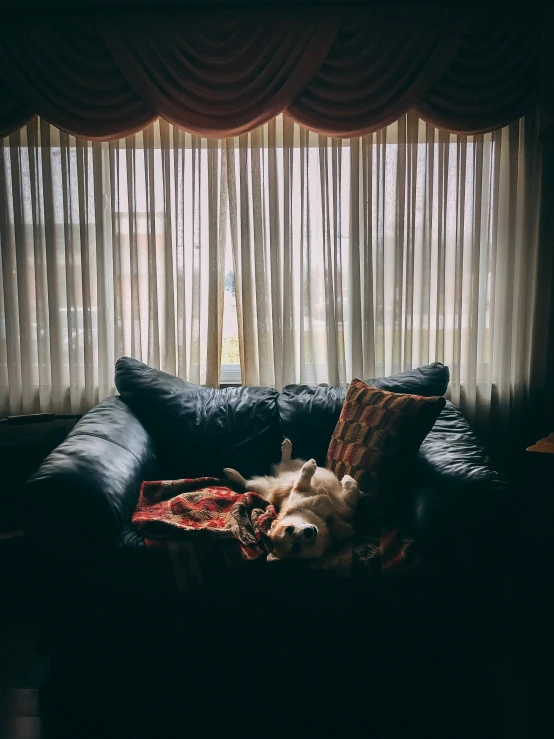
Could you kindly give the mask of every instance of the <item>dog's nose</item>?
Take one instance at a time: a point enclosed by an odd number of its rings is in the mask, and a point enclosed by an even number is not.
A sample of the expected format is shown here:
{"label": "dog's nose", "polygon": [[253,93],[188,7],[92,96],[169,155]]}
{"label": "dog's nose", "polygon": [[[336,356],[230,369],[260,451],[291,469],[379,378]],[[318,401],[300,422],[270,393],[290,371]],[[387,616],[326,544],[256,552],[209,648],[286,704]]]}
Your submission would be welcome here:
{"label": "dog's nose", "polygon": [[317,529],[315,525],[311,525],[313,526],[306,527],[304,530],[304,535],[306,538],[310,538],[315,537],[317,533]]}

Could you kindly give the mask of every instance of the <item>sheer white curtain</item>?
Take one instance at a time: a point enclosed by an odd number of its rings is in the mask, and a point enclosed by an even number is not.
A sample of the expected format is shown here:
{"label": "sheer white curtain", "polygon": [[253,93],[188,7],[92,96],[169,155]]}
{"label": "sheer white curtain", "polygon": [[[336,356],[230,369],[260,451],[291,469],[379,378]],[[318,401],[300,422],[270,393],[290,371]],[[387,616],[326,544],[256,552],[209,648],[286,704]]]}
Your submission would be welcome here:
{"label": "sheer white curtain", "polygon": [[226,189],[222,180],[221,146],[184,133],[161,122],[128,139],[109,143],[92,143],[73,138],[36,119],[25,128],[0,142],[0,411],[14,413],[43,411],[83,411],[113,392],[114,360],[126,354],[196,382],[218,384],[220,355]]}
{"label": "sheer white curtain", "polygon": [[[474,417],[510,417],[525,400],[530,383],[536,307],[540,158],[534,117],[523,119],[502,130],[481,136],[456,136],[434,128],[410,114],[372,136],[342,141],[315,135],[282,116],[249,135],[213,142],[183,132],[161,121],[137,135],[108,144],[79,141],[38,120],[0,143],[0,412],[84,410],[113,391],[114,359],[125,353],[196,382],[218,385],[221,365],[239,360],[243,383],[282,386],[292,382],[341,384],[355,376],[367,378],[438,360],[451,366],[451,397]],[[235,359],[228,349],[238,343]]]}
{"label": "sheer white curtain", "polygon": [[532,372],[540,194],[540,150],[534,116],[520,120],[502,130],[480,136],[457,136],[434,128],[410,114],[385,129],[362,138],[342,141],[313,134],[286,119],[277,119],[254,133],[226,142],[232,238],[239,310],[239,329],[245,382],[282,385],[292,382],[340,384],[355,376],[365,378],[387,374],[437,360],[451,366],[450,397],[484,425],[492,415],[499,421],[517,418],[517,407],[525,403]]}

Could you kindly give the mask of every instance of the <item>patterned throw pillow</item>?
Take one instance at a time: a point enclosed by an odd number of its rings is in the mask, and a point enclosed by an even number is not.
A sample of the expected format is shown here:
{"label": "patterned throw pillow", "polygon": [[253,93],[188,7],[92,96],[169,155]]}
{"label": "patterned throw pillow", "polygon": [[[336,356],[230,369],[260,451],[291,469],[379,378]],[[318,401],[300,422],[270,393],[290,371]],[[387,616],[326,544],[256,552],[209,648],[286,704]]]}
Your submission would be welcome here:
{"label": "patterned throw pillow", "polygon": [[424,439],[434,424],[445,403],[444,397],[427,397],[389,392],[375,388],[358,379],[354,379],[348,389],[340,417],[333,434],[327,454],[326,467],[334,472],[340,480],[347,473],[357,480],[362,492],[368,493],[377,498],[382,488],[393,480],[398,480],[398,474],[415,455]]}

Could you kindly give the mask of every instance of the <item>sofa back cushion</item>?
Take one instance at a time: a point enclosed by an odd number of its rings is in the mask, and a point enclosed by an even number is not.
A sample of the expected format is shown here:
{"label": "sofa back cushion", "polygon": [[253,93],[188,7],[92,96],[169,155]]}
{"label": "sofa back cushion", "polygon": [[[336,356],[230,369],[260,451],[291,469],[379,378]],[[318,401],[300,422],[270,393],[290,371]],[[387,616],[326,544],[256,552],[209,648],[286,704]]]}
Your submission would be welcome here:
{"label": "sofa back cushion", "polygon": [[207,388],[187,382],[125,356],[116,362],[115,383],[121,396],[150,433],[156,446],[159,464],[159,476],[164,479],[180,479],[185,477],[220,476],[224,467],[235,467],[245,476],[268,473],[272,462],[279,461],[281,437],[277,407],[278,392],[272,389],[252,387],[233,387],[222,389]]}
{"label": "sofa back cushion", "polygon": [[[277,400],[282,434],[291,439],[293,446],[293,456],[306,459],[314,457],[320,466],[324,466],[330,441],[338,421],[348,387],[341,387],[298,385],[287,385]],[[446,392],[449,381],[449,368],[440,363],[436,362],[432,364],[386,377],[375,378],[366,380],[367,385],[392,392],[418,395],[426,397],[441,396]]]}

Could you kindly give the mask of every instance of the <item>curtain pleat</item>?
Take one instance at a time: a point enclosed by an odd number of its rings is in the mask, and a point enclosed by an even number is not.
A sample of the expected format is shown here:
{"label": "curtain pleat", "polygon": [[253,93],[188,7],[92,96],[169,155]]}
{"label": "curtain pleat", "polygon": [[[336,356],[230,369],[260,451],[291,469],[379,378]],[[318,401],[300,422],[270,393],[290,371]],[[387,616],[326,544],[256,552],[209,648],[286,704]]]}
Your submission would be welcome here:
{"label": "curtain pleat", "polygon": [[358,139],[354,139],[350,149],[350,153],[352,161],[349,229],[350,231],[348,260],[350,265],[348,286],[349,302],[350,309],[349,314],[350,331],[349,352],[351,359],[351,372],[354,377],[363,374],[362,362],[363,346],[361,312],[354,308],[361,300],[361,261],[360,248],[364,241],[360,237],[359,209],[360,203],[360,190],[359,153],[360,143]]}
{"label": "curtain pleat", "polygon": [[[208,260],[207,323],[208,330],[207,341],[207,349],[206,384],[212,386],[219,386],[221,358],[224,276],[224,257],[226,237],[227,188],[223,174],[226,170],[225,163],[225,155],[219,158],[220,152],[216,141],[211,140],[207,142],[208,200],[210,206],[208,212]],[[199,288],[204,289],[201,283]]]}
{"label": "curtain pleat", "polygon": [[[290,119],[284,118],[283,123],[283,258],[282,294],[283,298],[283,386],[295,382],[298,351],[298,332],[296,328],[296,322],[298,298],[297,292],[294,288],[293,276],[295,268],[293,260],[293,242],[292,219],[293,207],[296,211],[296,203],[293,199],[294,155],[294,131],[295,127]],[[272,249],[277,248],[272,244]]]}
{"label": "curtain pleat", "polygon": [[[187,305],[186,296],[191,290],[186,289],[185,276],[185,224],[184,220],[185,206],[185,184],[187,172],[184,145],[185,134],[177,128],[173,130],[173,186],[175,242],[174,251],[175,274],[173,286],[174,296],[176,303],[176,318],[175,323],[176,335],[175,350],[177,365],[176,374],[181,377],[186,377],[188,362],[187,344],[185,338],[188,324],[187,319],[190,314],[190,310]],[[167,343],[171,345],[171,333]]]}
{"label": "curtain pleat", "polygon": [[[536,379],[547,365],[547,348],[537,335],[552,296],[540,288],[540,265],[546,263],[539,228],[541,153],[533,114],[491,134],[457,135],[434,128],[411,112],[385,129],[353,139],[328,138],[281,117],[250,133],[218,141],[192,135],[161,121],[125,139],[103,143],[78,140],[38,119],[0,143],[0,399],[2,412],[83,411],[113,391],[114,360],[127,354],[198,384],[219,385],[222,368],[247,385],[283,386],[294,382],[344,385],[352,378],[385,375],[433,361],[442,361],[451,368],[450,397],[467,411],[485,433],[523,432],[521,420],[537,403]],[[231,340],[237,348],[238,362],[224,349]]]}
{"label": "curtain pleat", "polygon": [[[375,185],[375,179],[373,161],[374,134],[372,134],[361,140],[361,171],[362,193],[360,201],[360,227],[365,237],[362,241],[364,272],[363,270],[362,310],[363,332],[362,336],[363,346],[363,366],[366,374],[370,376],[376,376],[376,352],[375,313],[372,309],[375,303],[375,271],[373,254],[375,243],[373,221],[373,196]],[[343,304],[343,294],[341,289],[341,309]],[[354,149],[352,157],[356,160],[356,153]],[[340,315],[344,316],[342,310]]]}
{"label": "curtain pleat", "polygon": [[159,124],[160,136],[160,148],[163,203],[161,211],[160,223],[162,230],[163,292],[161,325],[166,329],[159,334],[163,347],[161,363],[174,375],[177,371],[176,345],[178,345],[176,330],[175,299],[175,284],[176,280],[174,263],[177,249],[173,250],[172,239],[173,230],[174,198],[172,194],[172,173],[171,166],[173,143],[173,130],[165,121],[160,120]]}
{"label": "curtain pleat", "polygon": [[[375,230],[375,294],[374,313],[375,335],[375,371],[378,376],[385,374],[385,231],[385,205],[384,201],[385,185],[385,175],[387,160],[387,128],[376,133],[376,144],[372,164],[375,169],[375,181],[376,185],[374,197],[371,208],[370,218],[371,228]],[[367,256],[368,260],[373,258],[371,251]]]}
{"label": "curtain pleat", "polygon": [[98,397],[103,398],[110,394],[112,386],[112,374],[110,369],[115,363],[113,335],[114,331],[113,275],[113,255],[112,240],[107,236],[111,231],[111,208],[104,205],[111,204],[108,194],[110,190],[110,168],[104,163],[104,153],[108,147],[95,141],[92,145],[92,170],[93,184],[91,196],[94,213],[94,239],[90,247],[96,251],[96,315],[97,337],[94,359],[98,374]]}
{"label": "curtain pleat", "polygon": [[0,220],[2,251],[2,294],[3,300],[2,321],[5,340],[2,344],[2,360],[3,398],[8,408],[15,408],[17,412],[21,412],[23,407],[23,397],[21,383],[21,362],[18,313],[18,296],[16,280],[15,249],[13,221],[14,221],[12,194],[12,185],[10,151],[2,147],[0,151],[0,160],[5,177],[0,178],[0,195],[2,199],[3,206],[0,210]]}
{"label": "curtain pleat", "polygon": [[[283,387],[285,383],[285,376],[284,358],[286,350],[284,343],[284,328],[285,314],[283,302],[283,250],[284,245],[282,240],[281,211],[283,204],[283,195],[279,188],[278,161],[278,154],[276,134],[276,119],[268,123],[267,156],[267,189],[268,195],[266,203],[268,213],[270,274],[277,277],[270,280],[270,297],[272,332],[272,348],[274,359],[274,382],[279,387]],[[283,178],[281,178],[281,188],[283,185]]]}

